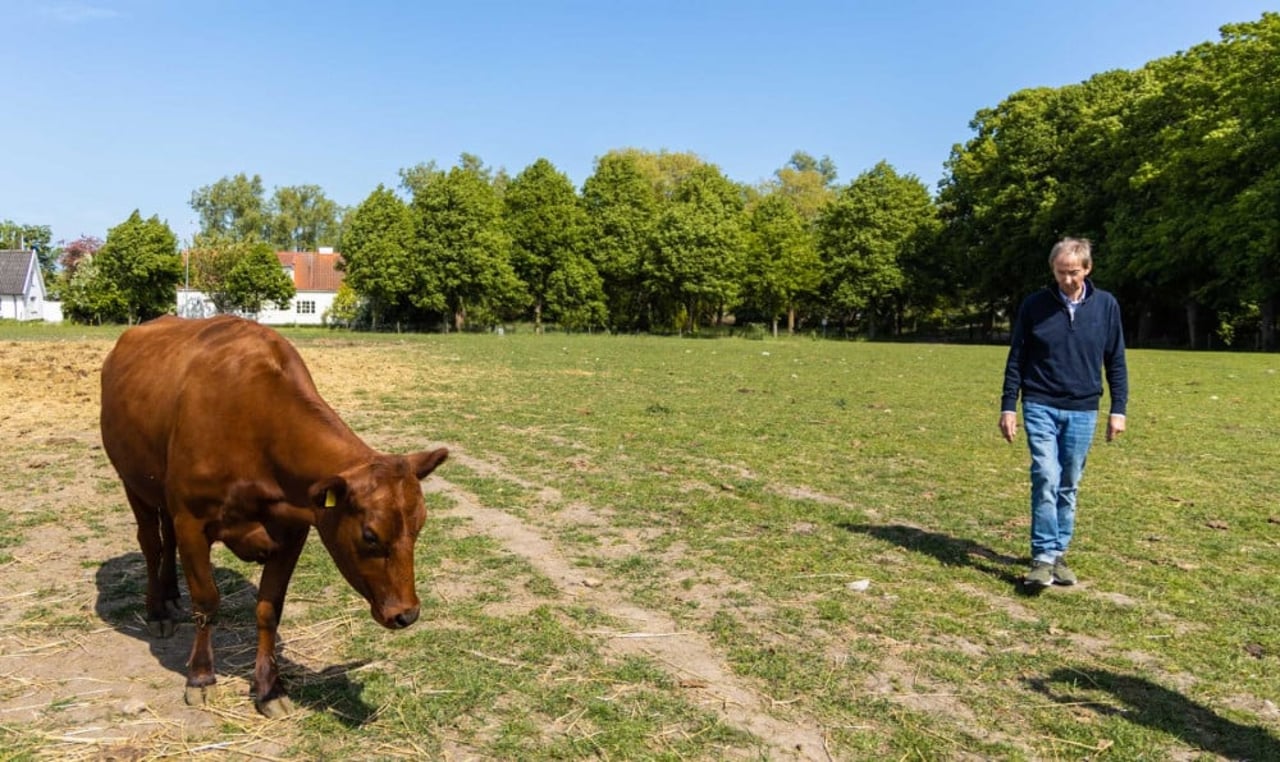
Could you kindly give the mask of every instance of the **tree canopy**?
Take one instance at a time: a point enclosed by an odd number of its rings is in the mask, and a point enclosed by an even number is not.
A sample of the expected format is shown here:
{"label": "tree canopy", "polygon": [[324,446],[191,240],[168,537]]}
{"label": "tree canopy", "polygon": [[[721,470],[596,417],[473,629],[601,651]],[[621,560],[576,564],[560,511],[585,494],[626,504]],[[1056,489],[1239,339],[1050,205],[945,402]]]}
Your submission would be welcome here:
{"label": "tree canopy", "polygon": [[137,323],[172,311],[175,305],[176,288],[182,277],[182,262],[177,250],[177,240],[172,230],[156,216],[144,220],[136,209],[128,219],[110,230],[100,249],[85,263],[78,266],[63,295],[65,313],[74,320],[96,323],[111,322]]}

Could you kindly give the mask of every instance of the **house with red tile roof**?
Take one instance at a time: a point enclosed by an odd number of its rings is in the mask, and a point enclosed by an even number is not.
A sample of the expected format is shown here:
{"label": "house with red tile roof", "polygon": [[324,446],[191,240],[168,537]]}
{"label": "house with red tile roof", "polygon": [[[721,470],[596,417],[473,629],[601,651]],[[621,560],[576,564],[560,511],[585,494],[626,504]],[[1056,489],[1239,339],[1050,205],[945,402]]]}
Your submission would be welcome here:
{"label": "house with red tile roof", "polygon": [[[267,325],[323,325],[345,275],[336,267],[342,255],[322,246],[318,252],[277,251],[276,255],[282,267],[295,284],[296,294],[285,309],[277,309],[274,304],[269,304],[256,316],[257,322]],[[178,287],[178,315],[186,317],[206,317],[216,313],[211,300],[203,293]]]}
{"label": "house with red tile roof", "polygon": [[276,255],[285,271],[293,280],[297,293],[286,310],[277,310],[274,305],[268,305],[257,318],[260,323],[272,325],[294,324],[301,325],[322,325],[342,283],[344,274],[336,268],[342,256],[326,246],[315,252],[277,252]]}

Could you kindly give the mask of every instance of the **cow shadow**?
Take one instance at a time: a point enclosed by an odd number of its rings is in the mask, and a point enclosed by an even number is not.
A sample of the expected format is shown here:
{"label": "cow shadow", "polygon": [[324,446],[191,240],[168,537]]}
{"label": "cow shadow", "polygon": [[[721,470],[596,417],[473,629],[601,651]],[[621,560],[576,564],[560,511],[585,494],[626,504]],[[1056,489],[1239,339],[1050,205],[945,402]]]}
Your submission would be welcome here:
{"label": "cow shadow", "polygon": [[[1025,679],[1029,686],[1058,704],[1088,707],[1099,715],[1113,716],[1166,733],[1206,752],[1229,759],[1244,760],[1280,760],[1280,739],[1263,728],[1239,723],[1219,716],[1210,709],[1174,691],[1143,678],[1100,669],[1060,668],[1044,678]],[[1089,693],[1107,692],[1123,706],[1117,706],[1092,700]],[[1055,690],[1055,684],[1063,685],[1063,690]]]}
{"label": "cow shadow", "polygon": [[1027,589],[1024,584],[1022,571],[1028,560],[1000,553],[976,542],[903,524],[878,525],[843,522],[836,525],[841,529],[870,536],[896,545],[905,549],[931,556],[946,566],[967,566],[987,574],[1007,584],[1019,595],[1032,596],[1039,594],[1040,589]]}
{"label": "cow shadow", "polygon": [[[161,666],[181,676],[171,687],[175,694],[183,690],[195,627],[190,619],[190,599],[184,582],[180,584],[186,619],[179,615],[176,635],[167,639],[150,636],[145,621],[146,566],[141,552],[130,552],[105,561],[94,575],[98,592],[95,611],[103,621],[121,633],[145,642]],[[257,644],[255,610],[258,587],[234,570],[214,567],[214,579],[222,596],[214,636],[215,663],[219,677],[239,677],[252,684]],[[348,727],[358,727],[369,722],[377,711],[362,700],[362,685],[352,681],[349,672],[365,664],[361,662],[333,666],[317,671],[293,661],[278,650],[277,657],[282,678],[293,702],[314,711],[328,713]]]}

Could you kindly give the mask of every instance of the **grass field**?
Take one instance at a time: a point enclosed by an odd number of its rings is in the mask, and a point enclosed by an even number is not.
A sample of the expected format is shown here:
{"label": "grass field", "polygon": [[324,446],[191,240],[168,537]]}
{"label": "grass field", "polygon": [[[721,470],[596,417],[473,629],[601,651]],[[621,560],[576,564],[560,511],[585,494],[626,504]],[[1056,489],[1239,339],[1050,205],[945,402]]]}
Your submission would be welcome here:
{"label": "grass field", "polygon": [[[1003,347],[519,334],[398,336],[286,330],[308,361],[322,394],[374,447],[397,452],[445,443],[455,455],[427,482],[430,519],[417,548],[423,620],[402,634],[381,631],[313,539],[294,580],[281,631],[283,668],[301,712],[280,722],[254,715],[246,686],[252,666],[254,567],[218,554],[223,593],[219,700],[207,710],[179,710],[188,627],[166,651],[141,635],[142,570],[125,501],[96,442],[96,369],[118,331],[16,326],[0,325],[0,425],[6,463],[0,487],[17,498],[0,521],[0,703],[0,758],[159,758],[201,750],[237,758],[1037,760],[1280,759],[1280,355],[1130,351],[1129,431],[1116,443],[1095,442],[1082,493],[1073,562],[1082,584],[1026,597],[1018,584],[1028,559],[1027,458],[1024,439],[1007,445],[996,430]],[[57,669],[98,646],[160,675],[95,679],[96,699]],[[81,574],[40,581],[41,567],[65,556]],[[127,694],[147,705],[141,714],[121,704]]]}

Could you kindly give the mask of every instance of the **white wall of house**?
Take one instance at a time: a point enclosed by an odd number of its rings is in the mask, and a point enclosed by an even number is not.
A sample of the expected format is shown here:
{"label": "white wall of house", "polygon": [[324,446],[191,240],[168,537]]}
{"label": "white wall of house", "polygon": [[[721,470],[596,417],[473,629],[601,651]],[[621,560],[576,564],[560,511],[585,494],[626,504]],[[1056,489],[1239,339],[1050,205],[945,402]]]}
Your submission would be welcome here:
{"label": "white wall of house", "polygon": [[[332,292],[300,291],[289,303],[287,309],[281,310],[270,304],[255,316],[248,316],[265,325],[325,325],[325,314],[333,304],[336,294]],[[218,314],[212,300],[203,292],[179,288],[177,295],[177,314],[182,317],[193,318],[209,317]]]}
{"label": "white wall of house", "polygon": [[61,322],[61,302],[48,302],[41,270],[36,266],[32,266],[27,276],[22,294],[7,294],[0,296],[0,319],[9,319],[21,321],[42,320],[50,322]]}
{"label": "white wall of house", "polygon": [[23,320],[28,320],[33,318],[28,317],[27,301],[24,295],[0,295],[0,319]]}
{"label": "white wall of house", "polygon": [[258,322],[269,325],[325,325],[325,314],[333,304],[336,294],[332,292],[310,291],[298,291],[286,310],[276,309],[274,304],[269,304],[258,316]]}

